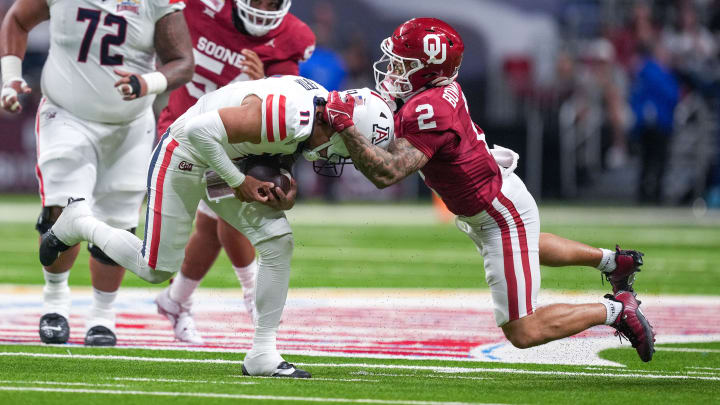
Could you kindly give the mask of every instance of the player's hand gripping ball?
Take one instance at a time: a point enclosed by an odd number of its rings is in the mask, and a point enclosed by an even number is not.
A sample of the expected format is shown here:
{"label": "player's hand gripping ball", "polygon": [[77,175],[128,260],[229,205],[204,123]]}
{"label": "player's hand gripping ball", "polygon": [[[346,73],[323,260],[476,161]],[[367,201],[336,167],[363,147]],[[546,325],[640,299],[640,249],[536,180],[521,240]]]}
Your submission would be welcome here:
{"label": "player's hand gripping ball", "polygon": [[[272,182],[286,194],[291,190],[291,183],[292,175],[286,170],[281,168],[279,160],[277,157],[258,156],[253,156],[246,159],[244,174],[255,178],[262,181]],[[276,194],[275,198],[279,198]]]}

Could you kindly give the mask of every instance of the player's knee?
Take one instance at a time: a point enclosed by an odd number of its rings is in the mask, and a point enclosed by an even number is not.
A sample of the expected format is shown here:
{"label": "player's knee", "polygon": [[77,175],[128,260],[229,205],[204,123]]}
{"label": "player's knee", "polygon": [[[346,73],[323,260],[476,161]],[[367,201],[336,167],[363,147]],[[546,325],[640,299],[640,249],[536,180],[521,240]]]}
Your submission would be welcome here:
{"label": "player's knee", "polygon": [[526,349],[537,345],[542,341],[542,337],[539,332],[522,320],[526,318],[522,318],[503,325],[502,329],[506,337],[514,347],[521,349]]}
{"label": "player's knee", "polygon": [[[121,266],[111,258],[104,253],[98,246],[92,243],[88,243],[87,248],[92,258],[103,264],[111,266]],[[133,228],[126,230],[131,233],[135,235],[136,228]]]}
{"label": "player's knee", "polygon": [[289,264],[294,248],[294,236],[290,233],[261,242],[256,245],[256,248],[260,263],[266,265],[274,265]]}
{"label": "player's knee", "polygon": [[157,270],[152,270],[144,277],[140,277],[152,284],[159,284],[164,282],[171,278],[175,273],[173,272],[169,272]]}
{"label": "player's knee", "polygon": [[46,207],[43,207],[41,212],[36,223],[35,228],[41,235],[47,232],[51,228],[58,218],[62,212],[63,207],[57,206],[50,206]]}

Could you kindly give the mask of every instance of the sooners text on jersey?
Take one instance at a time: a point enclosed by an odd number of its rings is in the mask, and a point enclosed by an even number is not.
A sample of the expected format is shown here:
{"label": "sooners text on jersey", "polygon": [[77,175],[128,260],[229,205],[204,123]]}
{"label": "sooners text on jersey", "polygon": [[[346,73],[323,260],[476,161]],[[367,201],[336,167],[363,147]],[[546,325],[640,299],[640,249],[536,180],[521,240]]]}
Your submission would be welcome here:
{"label": "sooners text on jersey", "polygon": [[502,185],[502,178],[497,165],[489,152],[483,131],[474,124],[470,116],[465,97],[459,84],[455,82],[446,86],[428,89],[409,99],[395,115],[396,136],[407,140],[430,159],[421,171],[425,183],[439,194],[451,212],[464,216],[472,216],[486,209],[500,190]]}
{"label": "sooners text on jersey", "polygon": [[298,75],[298,62],[308,59],[314,49],[315,37],[309,27],[292,14],[288,13],[279,27],[260,38],[242,34],[235,28],[232,18],[232,0],[196,0],[188,2],[184,14],[192,39],[196,66],[192,80],[182,87],[171,93],[168,105],[161,113],[158,124],[158,133],[162,134],[169,125],[195,103],[201,96],[233,82],[249,80],[248,76],[242,72],[240,63],[245,57],[240,53],[244,49],[250,49],[257,53],[263,63],[266,76],[279,74],[290,75]]}

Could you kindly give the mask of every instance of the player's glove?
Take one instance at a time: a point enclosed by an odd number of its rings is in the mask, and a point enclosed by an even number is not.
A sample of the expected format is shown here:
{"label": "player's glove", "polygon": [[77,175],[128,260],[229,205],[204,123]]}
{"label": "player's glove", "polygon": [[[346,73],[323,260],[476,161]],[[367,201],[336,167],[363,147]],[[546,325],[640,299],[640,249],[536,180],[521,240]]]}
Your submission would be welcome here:
{"label": "player's glove", "polygon": [[325,109],[325,119],[336,132],[340,132],[354,125],[353,116],[355,101],[354,97],[348,93],[346,96],[346,100],[344,102],[337,91],[333,91],[329,94]]}

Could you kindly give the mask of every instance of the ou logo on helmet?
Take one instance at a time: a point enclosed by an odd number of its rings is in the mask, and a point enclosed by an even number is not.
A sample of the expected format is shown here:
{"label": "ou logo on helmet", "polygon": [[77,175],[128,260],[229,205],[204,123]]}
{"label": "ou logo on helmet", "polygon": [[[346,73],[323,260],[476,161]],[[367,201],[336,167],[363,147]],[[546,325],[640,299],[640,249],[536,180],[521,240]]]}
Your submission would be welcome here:
{"label": "ou logo on helmet", "polygon": [[[428,57],[428,63],[433,64],[441,64],[445,62],[446,56],[447,44],[443,43],[440,36],[436,34],[428,34],[423,38],[424,46],[424,51]],[[440,58],[436,57],[441,54]]]}

